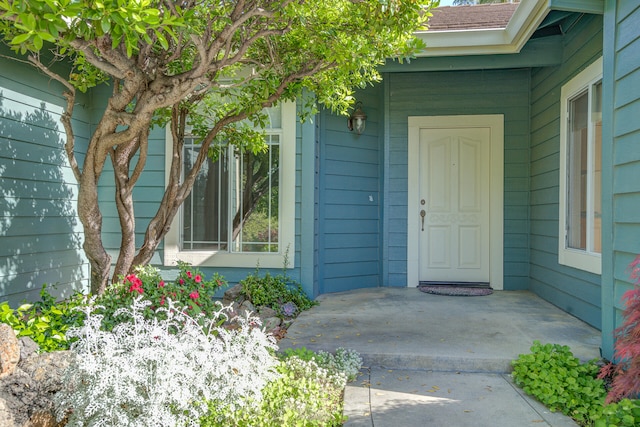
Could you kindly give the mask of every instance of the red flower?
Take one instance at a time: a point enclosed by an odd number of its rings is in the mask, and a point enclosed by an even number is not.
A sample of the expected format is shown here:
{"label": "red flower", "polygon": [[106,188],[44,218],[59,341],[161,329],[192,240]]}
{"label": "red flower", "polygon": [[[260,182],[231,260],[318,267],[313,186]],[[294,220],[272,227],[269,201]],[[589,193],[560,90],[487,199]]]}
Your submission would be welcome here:
{"label": "red flower", "polygon": [[184,285],[185,282],[184,279],[180,278],[179,280],[179,284],[182,285]]}
{"label": "red flower", "polygon": [[135,291],[141,294],[143,293],[142,282],[135,274],[131,274],[127,276],[126,275],[125,283],[128,282],[131,284],[130,289],[129,287],[129,292],[133,292]]}
{"label": "red flower", "polygon": [[164,281],[160,281],[158,284],[158,288],[163,288],[165,285]]}
{"label": "red flower", "polygon": [[189,296],[191,299],[195,300],[199,298],[199,294],[198,291],[194,291],[190,293]]}
{"label": "red flower", "polygon": [[196,283],[200,283],[202,281],[202,277],[200,275],[196,275],[194,280],[195,280]]}
{"label": "red flower", "polygon": [[165,296],[163,296],[165,295],[161,296],[160,305],[164,305],[165,301]]}
{"label": "red flower", "polygon": [[186,274],[188,278],[192,278],[192,273],[189,271],[187,271]]}

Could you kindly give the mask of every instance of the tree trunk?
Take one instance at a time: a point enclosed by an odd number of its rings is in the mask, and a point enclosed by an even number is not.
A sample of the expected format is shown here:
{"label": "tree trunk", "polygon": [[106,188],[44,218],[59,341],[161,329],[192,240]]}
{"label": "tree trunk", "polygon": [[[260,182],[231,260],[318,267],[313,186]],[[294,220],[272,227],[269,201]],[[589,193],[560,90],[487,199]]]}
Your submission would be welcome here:
{"label": "tree trunk", "polygon": [[100,175],[94,171],[102,169],[96,165],[95,144],[91,143],[86,155],[84,172],[81,177],[79,184],[78,207],[78,216],[84,228],[84,239],[83,248],[89,261],[91,270],[90,277],[90,290],[93,295],[101,294],[105,290],[108,283],[111,264],[111,257],[104,248],[102,241],[102,216],[98,202],[97,182]]}

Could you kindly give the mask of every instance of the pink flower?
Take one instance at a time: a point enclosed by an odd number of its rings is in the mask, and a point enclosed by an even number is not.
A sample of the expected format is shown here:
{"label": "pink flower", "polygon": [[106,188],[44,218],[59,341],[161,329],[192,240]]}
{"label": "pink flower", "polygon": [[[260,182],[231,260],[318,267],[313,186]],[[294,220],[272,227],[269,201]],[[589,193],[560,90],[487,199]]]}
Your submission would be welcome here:
{"label": "pink flower", "polygon": [[142,295],[143,291],[142,284],[143,286],[142,280],[138,278],[135,274],[131,274],[126,276],[125,283],[128,282],[131,284],[130,289],[129,287],[129,292],[137,292]]}
{"label": "pink flower", "polygon": [[163,296],[165,295],[161,296],[160,305],[164,305],[165,301],[165,296]]}
{"label": "pink flower", "polygon": [[198,291],[194,291],[190,293],[189,296],[191,299],[195,300],[199,298],[199,294]]}
{"label": "pink flower", "polygon": [[186,274],[188,278],[192,278],[192,273],[189,271],[187,271]]}
{"label": "pink flower", "polygon": [[200,275],[196,275],[194,280],[195,280],[196,283],[200,283],[202,281],[202,277]]}
{"label": "pink flower", "polygon": [[158,284],[158,288],[163,288],[165,285],[164,281],[160,281]]}
{"label": "pink flower", "polygon": [[179,280],[179,284],[182,285],[184,285],[185,282],[184,279],[180,278]]}

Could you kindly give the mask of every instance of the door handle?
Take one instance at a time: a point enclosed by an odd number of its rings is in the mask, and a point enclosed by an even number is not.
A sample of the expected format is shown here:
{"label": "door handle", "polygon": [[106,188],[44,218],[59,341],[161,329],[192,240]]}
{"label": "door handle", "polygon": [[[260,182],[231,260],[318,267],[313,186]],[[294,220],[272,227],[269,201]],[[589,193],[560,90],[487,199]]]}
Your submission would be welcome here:
{"label": "door handle", "polygon": [[421,221],[421,231],[424,231],[424,222],[426,213],[424,209],[420,211]]}

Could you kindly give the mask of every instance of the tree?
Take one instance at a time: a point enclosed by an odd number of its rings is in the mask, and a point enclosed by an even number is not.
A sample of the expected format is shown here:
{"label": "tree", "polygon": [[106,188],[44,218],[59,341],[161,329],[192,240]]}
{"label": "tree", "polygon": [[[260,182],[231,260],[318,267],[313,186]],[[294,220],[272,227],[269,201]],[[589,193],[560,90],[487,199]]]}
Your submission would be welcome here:
{"label": "tree", "polygon": [[[91,292],[102,293],[108,283],[112,260],[102,243],[102,215],[98,200],[98,184],[107,162],[112,162],[116,191],[115,202],[121,226],[121,242],[112,281],[130,271],[134,265],[148,263],[189,192],[206,157],[218,155],[222,147],[229,144],[258,153],[264,146],[263,136],[252,127],[265,121],[260,110],[283,100],[291,100],[311,92],[315,97],[306,104],[306,112],[314,112],[318,103],[345,114],[352,102],[353,89],[380,79],[377,69],[387,58],[407,58],[422,47],[412,34],[424,25],[433,1],[427,0],[118,0],[0,0],[0,33],[6,43],[51,78],[64,84],[67,104],[61,119],[66,133],[65,150],[79,185],[78,214],[84,230],[84,249],[91,266]],[[171,127],[173,150],[167,188],[156,213],[149,223],[141,247],[136,247],[133,189],[145,166],[151,128],[157,124]],[[112,85],[109,101],[90,138],[84,159],[80,165],[72,121],[76,93],[103,84]],[[202,147],[191,169],[183,171],[183,146],[186,129],[196,135]]]}

